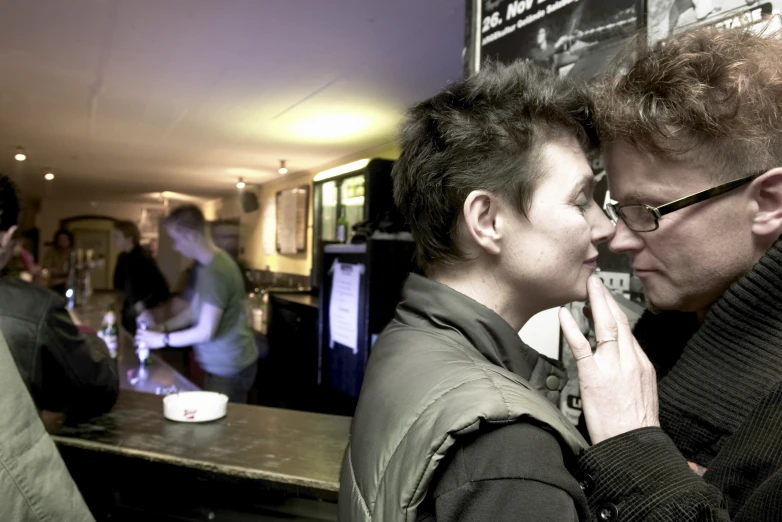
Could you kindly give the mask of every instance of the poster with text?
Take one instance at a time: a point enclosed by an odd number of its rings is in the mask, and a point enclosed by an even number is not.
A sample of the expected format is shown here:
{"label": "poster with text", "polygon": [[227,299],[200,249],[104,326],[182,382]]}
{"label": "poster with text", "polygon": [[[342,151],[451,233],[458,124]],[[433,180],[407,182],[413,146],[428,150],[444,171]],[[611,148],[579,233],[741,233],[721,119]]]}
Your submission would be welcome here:
{"label": "poster with text", "polygon": [[769,31],[779,31],[782,26],[780,12],[782,12],[782,0],[774,0],[770,2],[764,2],[757,0],[648,0],[648,12],[649,42],[653,43],[670,35],[701,25],[710,25],[718,28],[729,29],[749,27],[758,32]]}
{"label": "poster with text", "polygon": [[643,23],[643,2],[638,0],[483,0],[477,5],[479,64],[489,60],[508,62],[521,58],[533,60],[559,74],[590,78],[602,71],[610,60],[616,55],[627,38],[633,35]]}

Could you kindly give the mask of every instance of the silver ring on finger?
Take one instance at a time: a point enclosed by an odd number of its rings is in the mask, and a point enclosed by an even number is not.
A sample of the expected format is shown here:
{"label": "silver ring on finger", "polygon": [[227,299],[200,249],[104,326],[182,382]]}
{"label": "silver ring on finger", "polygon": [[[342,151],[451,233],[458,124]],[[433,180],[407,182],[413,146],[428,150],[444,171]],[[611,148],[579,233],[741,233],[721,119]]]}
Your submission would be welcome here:
{"label": "silver ring on finger", "polygon": [[605,339],[596,341],[596,347],[599,346],[604,343],[613,342],[617,341],[617,338],[607,338]]}
{"label": "silver ring on finger", "polygon": [[589,353],[576,357],[575,358],[576,361],[582,360],[593,356],[593,353],[589,352],[591,353]]}

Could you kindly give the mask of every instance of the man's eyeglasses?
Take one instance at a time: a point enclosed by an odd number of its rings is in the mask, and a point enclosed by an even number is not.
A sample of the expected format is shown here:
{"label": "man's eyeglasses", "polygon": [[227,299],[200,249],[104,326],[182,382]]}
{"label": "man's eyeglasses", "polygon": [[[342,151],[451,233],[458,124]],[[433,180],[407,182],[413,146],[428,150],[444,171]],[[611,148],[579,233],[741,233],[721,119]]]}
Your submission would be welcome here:
{"label": "man's eyeglasses", "polygon": [[653,207],[645,204],[633,204],[621,205],[617,203],[607,203],[604,210],[614,224],[621,218],[628,228],[636,232],[650,232],[659,229],[659,220],[662,216],[728,192],[750,182],[765,172],[764,171],[710,188],[657,207]]}

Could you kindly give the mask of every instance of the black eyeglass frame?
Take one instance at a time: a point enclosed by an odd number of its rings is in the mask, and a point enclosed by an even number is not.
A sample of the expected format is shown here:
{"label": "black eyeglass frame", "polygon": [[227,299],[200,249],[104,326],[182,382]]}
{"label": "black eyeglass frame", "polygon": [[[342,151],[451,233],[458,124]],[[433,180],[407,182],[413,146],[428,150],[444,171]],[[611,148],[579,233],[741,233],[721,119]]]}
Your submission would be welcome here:
{"label": "black eyeglass frame", "polygon": [[[733,190],[750,182],[768,171],[763,169],[763,171],[741,178],[695,193],[656,207],[640,203],[634,203],[625,205],[621,205],[617,203],[606,203],[604,210],[614,224],[621,218],[622,220],[629,229],[640,233],[651,232],[659,229],[659,220],[662,216],[712,198]],[[637,230],[628,222],[621,210],[628,207],[643,207],[654,217],[654,228],[647,230]]]}

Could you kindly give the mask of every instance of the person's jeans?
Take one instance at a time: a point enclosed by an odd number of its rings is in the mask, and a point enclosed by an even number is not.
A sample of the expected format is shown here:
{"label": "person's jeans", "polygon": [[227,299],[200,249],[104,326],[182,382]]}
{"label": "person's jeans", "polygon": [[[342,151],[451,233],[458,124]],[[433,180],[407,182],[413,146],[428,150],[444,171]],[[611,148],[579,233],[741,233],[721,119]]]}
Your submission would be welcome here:
{"label": "person's jeans", "polygon": [[225,377],[216,375],[206,372],[204,382],[204,390],[222,393],[228,396],[229,402],[240,403],[246,403],[248,398],[248,393],[254,382],[256,377],[258,361],[256,361],[243,370],[232,376]]}

